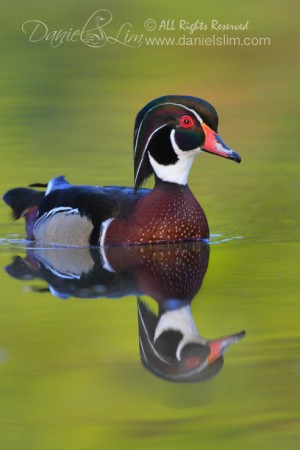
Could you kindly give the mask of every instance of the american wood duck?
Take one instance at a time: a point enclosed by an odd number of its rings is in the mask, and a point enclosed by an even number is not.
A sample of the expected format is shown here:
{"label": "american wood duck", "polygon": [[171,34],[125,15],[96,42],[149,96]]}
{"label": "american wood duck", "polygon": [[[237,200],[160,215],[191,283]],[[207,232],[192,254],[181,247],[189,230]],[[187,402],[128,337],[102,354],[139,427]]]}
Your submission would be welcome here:
{"label": "american wood duck", "polygon": [[[121,298],[125,296],[137,296],[140,358],[145,368],[155,375],[166,380],[177,382],[201,381],[206,380],[218,374],[224,362],[224,351],[231,345],[245,336],[244,331],[212,339],[208,339],[199,332],[193,318],[191,306],[193,300],[197,301],[201,299],[200,289],[208,267],[210,245],[201,241],[151,245],[142,245],[75,248],[56,248],[28,246],[26,257],[16,256],[5,269],[9,275],[23,281],[27,284],[33,279],[40,280],[39,284],[35,283],[31,288],[34,292],[45,293],[50,291],[53,296],[66,300],[71,297],[85,298]],[[108,318],[113,333],[114,316]],[[150,300],[149,306],[149,298],[155,300],[157,309]],[[227,321],[231,316],[229,311]]]}
{"label": "american wood duck", "polygon": [[138,312],[140,343],[140,354],[143,365],[151,372],[159,377],[170,381],[179,382],[204,381],[218,374],[222,367],[224,362],[223,354],[228,347],[244,337],[246,333],[242,331],[234,334],[210,340],[200,335],[193,318],[189,302],[179,301],[175,299],[169,299],[159,305],[158,316],[154,313],[144,301],[138,298]]}
{"label": "american wood duck", "polygon": [[[27,238],[46,244],[73,246],[103,246],[121,244],[137,244],[184,241],[209,238],[209,229],[205,213],[188,187],[188,175],[195,156],[203,151],[239,162],[242,158],[225,144],[217,133],[218,117],[213,106],[204,100],[194,97],[173,95],[161,97],[147,104],[137,115],[134,133],[134,187],[114,187],[72,186],[62,177],[57,177],[49,181],[45,193],[28,188],[16,188],[9,191],[2,198],[13,210],[13,214],[16,219],[23,216],[26,222]],[[141,187],[148,177],[153,174],[155,178],[155,185],[152,191]]]}

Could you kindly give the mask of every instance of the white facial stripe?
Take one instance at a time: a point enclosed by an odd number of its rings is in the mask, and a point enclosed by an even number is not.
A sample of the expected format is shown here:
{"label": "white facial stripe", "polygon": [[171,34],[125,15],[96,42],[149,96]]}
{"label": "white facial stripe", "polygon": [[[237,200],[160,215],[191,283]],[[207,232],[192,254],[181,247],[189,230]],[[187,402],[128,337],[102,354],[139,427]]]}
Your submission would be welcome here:
{"label": "white facial stripe", "polygon": [[204,345],[206,341],[200,336],[192,316],[189,304],[179,309],[171,310],[166,312],[161,316],[159,321],[156,327],[154,337],[154,344],[160,336],[165,332],[171,330],[175,331],[179,331],[183,336],[182,340],[179,345],[176,354],[177,359],[180,360],[182,348],[189,342],[198,343]]}
{"label": "white facial stripe", "polygon": [[178,157],[178,161],[174,164],[166,165],[160,164],[148,153],[149,159],[152,166],[156,174],[161,180],[174,183],[185,185],[187,184],[189,172],[193,162],[196,155],[201,152],[200,148],[188,151],[182,151],[178,146],[175,140],[175,130],[171,130],[170,138],[174,151]]}
{"label": "white facial stripe", "polygon": [[[134,152],[136,155],[137,146],[138,144],[140,131],[144,121],[149,113],[153,111],[154,109],[164,105],[168,105],[179,106],[194,114],[194,115],[198,120],[201,125],[204,121],[196,111],[184,105],[179,103],[169,102],[165,102],[155,106],[148,111],[147,112],[142,120],[138,129],[136,132],[137,137],[136,138],[136,142]],[[136,173],[135,182],[136,182],[142,164],[144,160],[145,154],[149,143],[155,133],[162,128],[168,125],[168,122],[153,131],[149,137],[144,148],[142,156]],[[171,139],[173,147],[177,154],[177,149],[180,151],[175,141],[175,138],[172,139],[172,132],[171,134]],[[187,176],[182,179],[186,181],[184,181],[180,184],[186,184],[187,180],[188,173],[190,169],[193,159],[191,159],[189,167],[187,167]],[[156,161],[152,158],[152,159],[157,166]],[[175,134],[175,129],[171,131],[174,132]],[[153,168],[154,168],[153,164],[151,163]],[[155,173],[159,176],[157,172]]]}
{"label": "white facial stripe", "polygon": [[195,115],[198,120],[200,124],[200,125],[204,122],[200,115],[194,110],[185,106],[185,105],[174,103],[168,103],[170,104],[178,106],[180,106],[191,112]]}
{"label": "white facial stripe", "polygon": [[141,160],[138,168],[136,174],[135,181],[136,183],[136,179],[137,180],[141,165],[142,165],[145,155],[145,153],[147,149],[149,143],[155,133],[162,128],[168,125],[169,124],[164,124],[153,131],[149,137],[144,148]]}
{"label": "white facial stripe", "polygon": [[168,102],[164,102],[166,103],[161,103],[155,106],[148,111],[147,112],[142,120],[138,129],[137,134],[136,143],[134,151],[136,154],[136,149],[139,138],[139,134],[144,121],[149,113],[153,111],[154,109],[164,105],[170,105],[179,106],[193,113],[198,120],[200,124],[200,125],[204,122],[203,120],[198,113],[194,110],[185,106],[185,105],[178,103]]}
{"label": "white facial stripe", "polygon": [[[164,363],[170,365],[172,364],[167,360],[168,359],[163,358],[161,354],[157,351],[152,342],[152,337],[149,336],[149,333],[146,325],[139,307],[138,311],[138,315],[144,331],[147,337],[147,340],[150,346],[152,351],[156,356],[158,358]],[[148,360],[143,345],[142,341],[140,338],[141,349],[143,353],[145,360]]]}
{"label": "white facial stripe", "polygon": [[199,153],[201,150],[201,148],[199,147],[186,151],[181,150],[177,144],[176,142],[175,135],[175,130],[172,130],[170,136],[171,142],[174,150],[178,157],[181,155],[185,157],[189,157],[191,154],[195,156],[195,152]]}

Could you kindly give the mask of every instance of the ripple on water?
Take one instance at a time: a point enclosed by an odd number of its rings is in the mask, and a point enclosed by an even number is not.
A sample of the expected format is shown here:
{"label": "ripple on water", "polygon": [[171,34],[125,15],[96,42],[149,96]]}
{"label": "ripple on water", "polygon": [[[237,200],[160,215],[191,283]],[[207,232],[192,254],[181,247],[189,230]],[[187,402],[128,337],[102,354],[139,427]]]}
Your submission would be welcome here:
{"label": "ripple on water", "polygon": [[228,242],[239,239],[243,239],[245,237],[241,236],[237,236],[225,237],[221,237],[224,235],[220,234],[212,234],[210,237],[209,244],[219,244],[223,243]]}

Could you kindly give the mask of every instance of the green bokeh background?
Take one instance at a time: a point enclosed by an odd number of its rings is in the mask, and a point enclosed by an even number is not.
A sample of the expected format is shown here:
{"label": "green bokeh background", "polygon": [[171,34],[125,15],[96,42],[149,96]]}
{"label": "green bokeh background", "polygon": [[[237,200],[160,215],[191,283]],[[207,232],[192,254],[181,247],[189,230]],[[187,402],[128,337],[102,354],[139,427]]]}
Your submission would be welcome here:
{"label": "green bokeh background", "polygon": [[[0,49],[1,53],[0,110],[1,193],[14,186],[46,181],[56,175],[65,174],[72,183],[133,185],[132,136],[135,113],[150,100],[164,94],[186,94],[205,98],[216,107],[220,118],[219,130],[225,142],[242,155],[241,166],[204,153],[194,162],[189,183],[207,214],[212,233],[227,238],[243,236],[237,240],[212,246],[209,270],[200,295],[193,302],[193,313],[202,335],[211,338],[246,329],[247,337],[229,350],[221,373],[209,382],[193,385],[173,385],[154,378],[141,367],[138,354],[136,299],[61,302],[47,294],[40,296],[29,290],[32,283],[14,282],[1,272],[0,381],[0,449],[44,450],[60,448],[78,450],[126,448],[133,449],[188,449],[204,447],[208,449],[299,449],[299,336],[299,141],[298,137],[299,73],[299,30],[296,1],[255,0],[248,3],[221,0],[180,2],[96,1],[3,1],[1,5]],[[144,30],[144,20],[151,18],[159,25],[164,20],[194,22],[198,19],[208,24],[214,19],[231,24],[249,22],[249,30],[224,33],[232,36],[269,37],[272,44],[267,46],[148,46],[144,43],[136,49],[109,43],[97,49],[78,43],[66,42],[52,49],[47,41],[29,42],[21,27],[26,20],[37,19],[45,22],[50,30],[81,28],[93,12],[101,8],[110,10],[114,18],[105,30],[113,36],[128,21],[137,35],[181,37],[182,31]],[[8,265],[13,254],[25,254],[24,247],[9,239],[24,236],[22,223],[10,223],[8,209],[0,204],[1,266]],[[212,36],[209,30],[198,34]]]}

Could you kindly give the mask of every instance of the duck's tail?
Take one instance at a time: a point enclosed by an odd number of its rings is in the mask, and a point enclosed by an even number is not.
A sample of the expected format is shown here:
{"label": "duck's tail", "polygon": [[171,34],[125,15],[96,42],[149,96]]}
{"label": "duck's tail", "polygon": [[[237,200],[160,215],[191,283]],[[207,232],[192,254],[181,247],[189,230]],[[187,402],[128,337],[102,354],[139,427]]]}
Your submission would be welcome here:
{"label": "duck's tail", "polygon": [[[33,228],[37,218],[40,204],[44,197],[54,190],[61,189],[67,189],[71,186],[63,175],[58,177],[52,178],[47,184],[39,183],[30,184],[28,188],[15,188],[6,192],[3,197],[4,202],[11,207],[13,219],[16,220],[23,216],[25,221],[27,234],[26,239],[34,241]],[[33,187],[44,188],[44,191],[39,191],[32,189]]]}
{"label": "duck's tail", "polygon": [[[33,229],[35,223],[39,212],[39,205],[45,196],[58,189],[68,189],[71,185],[62,174],[58,177],[52,178],[47,184],[37,183],[30,184],[28,188],[17,188],[11,189],[4,194],[3,199],[7,205],[11,207],[12,211],[12,215],[14,220],[20,219],[20,217],[24,217],[27,235],[25,239],[34,240]],[[32,187],[44,188],[44,191],[37,191]]]}
{"label": "duck's tail", "polygon": [[33,228],[38,214],[38,210],[39,204],[44,197],[46,192],[37,191],[33,189],[29,188],[15,188],[6,192],[3,197],[4,202],[11,207],[13,219],[16,220],[23,216],[25,221],[26,231],[27,235],[25,239],[34,240],[33,232]]}

